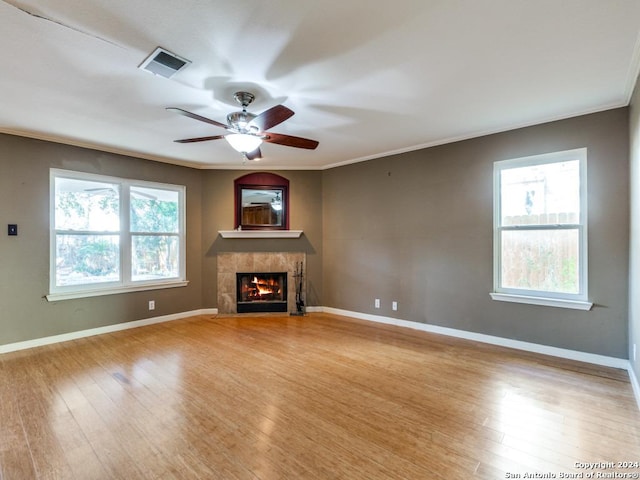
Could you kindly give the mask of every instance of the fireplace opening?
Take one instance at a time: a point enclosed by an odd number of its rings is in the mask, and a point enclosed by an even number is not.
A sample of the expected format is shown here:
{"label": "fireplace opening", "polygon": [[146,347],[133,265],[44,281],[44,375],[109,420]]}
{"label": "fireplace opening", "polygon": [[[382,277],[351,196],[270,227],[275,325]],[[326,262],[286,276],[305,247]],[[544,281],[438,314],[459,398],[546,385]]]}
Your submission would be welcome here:
{"label": "fireplace opening", "polygon": [[287,272],[249,272],[247,273],[236,273],[237,283],[237,313],[264,312],[287,312]]}

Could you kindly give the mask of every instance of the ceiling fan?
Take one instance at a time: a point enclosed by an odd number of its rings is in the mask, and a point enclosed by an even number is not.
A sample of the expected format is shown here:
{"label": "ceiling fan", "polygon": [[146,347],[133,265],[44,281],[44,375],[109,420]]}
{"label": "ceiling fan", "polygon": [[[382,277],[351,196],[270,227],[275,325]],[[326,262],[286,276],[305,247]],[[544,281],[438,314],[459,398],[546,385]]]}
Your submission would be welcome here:
{"label": "ceiling fan", "polygon": [[270,108],[258,115],[247,112],[247,108],[256,97],[248,92],[241,91],[234,94],[234,98],[242,107],[242,111],[233,112],[227,115],[227,125],[176,107],[167,107],[166,109],[180,114],[228,130],[229,134],[174,140],[179,143],[189,143],[215,140],[224,138],[235,150],[241,153],[247,160],[256,160],[262,158],[260,146],[263,142],[273,143],[297,148],[314,149],[318,146],[319,142],[314,140],[289,135],[267,132],[267,130],[283,122],[294,115],[293,111],[283,105],[278,105]]}

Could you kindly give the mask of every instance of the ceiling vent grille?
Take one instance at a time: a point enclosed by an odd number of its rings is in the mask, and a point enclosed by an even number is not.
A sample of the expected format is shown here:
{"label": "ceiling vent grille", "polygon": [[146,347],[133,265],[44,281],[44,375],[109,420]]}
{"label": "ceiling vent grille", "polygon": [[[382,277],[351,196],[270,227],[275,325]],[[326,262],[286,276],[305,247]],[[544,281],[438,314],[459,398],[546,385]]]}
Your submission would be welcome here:
{"label": "ceiling vent grille", "polygon": [[191,62],[188,60],[180,57],[162,48],[158,47],[145,59],[139,67],[141,69],[166,78],[170,78],[178,72],[187,67]]}

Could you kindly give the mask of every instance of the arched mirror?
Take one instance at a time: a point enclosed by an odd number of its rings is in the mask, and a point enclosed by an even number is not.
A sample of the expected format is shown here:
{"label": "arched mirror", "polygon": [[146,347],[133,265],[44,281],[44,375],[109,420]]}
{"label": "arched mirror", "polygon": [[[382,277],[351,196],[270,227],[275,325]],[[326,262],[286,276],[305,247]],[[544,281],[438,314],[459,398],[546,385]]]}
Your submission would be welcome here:
{"label": "arched mirror", "polygon": [[246,175],[235,180],[235,228],[239,227],[244,230],[289,230],[289,182],[286,178],[270,173],[254,173]]}

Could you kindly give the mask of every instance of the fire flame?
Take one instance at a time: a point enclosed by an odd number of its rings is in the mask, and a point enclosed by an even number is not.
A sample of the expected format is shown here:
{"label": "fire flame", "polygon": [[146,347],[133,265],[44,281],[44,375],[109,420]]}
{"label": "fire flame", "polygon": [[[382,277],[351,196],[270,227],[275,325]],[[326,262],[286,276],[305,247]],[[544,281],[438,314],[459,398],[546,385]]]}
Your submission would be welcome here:
{"label": "fire flame", "polygon": [[257,290],[258,296],[269,295],[277,292],[278,285],[273,286],[264,284],[265,283],[260,283],[260,282],[256,276],[255,275],[252,281],[252,282],[255,286]]}

